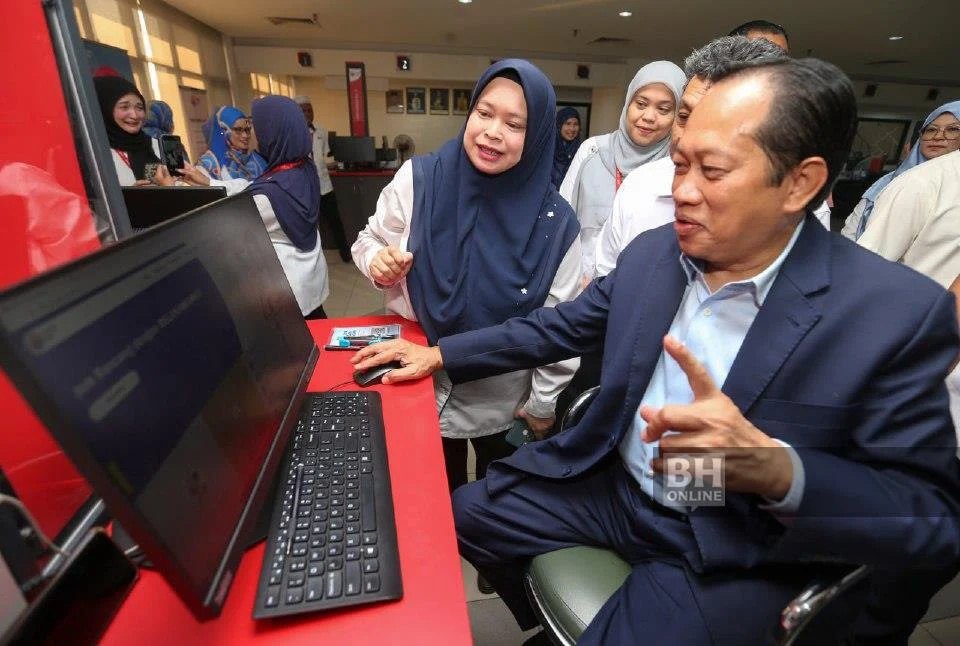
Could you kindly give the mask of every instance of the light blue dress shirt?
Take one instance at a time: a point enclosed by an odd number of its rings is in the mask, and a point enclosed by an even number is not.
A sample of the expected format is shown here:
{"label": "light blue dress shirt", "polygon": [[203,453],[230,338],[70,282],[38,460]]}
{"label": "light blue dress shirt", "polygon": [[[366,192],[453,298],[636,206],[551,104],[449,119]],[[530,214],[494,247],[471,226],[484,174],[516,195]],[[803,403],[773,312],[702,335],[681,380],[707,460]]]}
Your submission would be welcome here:
{"label": "light blue dress shirt", "polygon": [[[728,283],[712,294],[704,278],[702,264],[682,254],[679,261],[689,281],[676,315],[668,333],[684,344],[704,366],[716,384],[723,384],[746,336],[776,278],[785,259],[793,247],[804,225],[802,220],[783,251],[772,264],[751,279]],[[639,484],[642,490],[659,503],[683,511],[688,508],[667,501],[663,494],[663,476],[651,469],[650,461],[659,456],[659,441],[646,443],[640,437],[646,425],[637,408],[632,425],[618,448],[626,468]],[[678,364],[662,351],[657,364],[640,404],[658,408],[668,404],[688,404],[693,402],[694,396],[685,374]],[[798,510],[804,487],[803,465],[794,449],[781,442],[788,450],[793,467],[793,478],[790,489],[782,501],[772,501],[763,507],[775,513],[790,514]]]}

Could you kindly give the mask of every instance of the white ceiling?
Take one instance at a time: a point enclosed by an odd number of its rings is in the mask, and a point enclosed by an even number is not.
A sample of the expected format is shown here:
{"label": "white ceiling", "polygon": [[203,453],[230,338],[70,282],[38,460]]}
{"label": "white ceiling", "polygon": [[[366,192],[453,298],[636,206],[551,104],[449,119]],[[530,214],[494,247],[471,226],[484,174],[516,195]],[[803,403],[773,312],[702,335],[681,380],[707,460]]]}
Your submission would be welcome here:
{"label": "white ceiling", "polygon": [[[224,4],[207,0],[165,0],[169,4],[246,44],[376,49],[404,53],[420,51],[485,54],[493,57],[520,55],[581,60],[585,62],[662,58],[680,61],[690,50],[746,21],[761,18],[781,23],[789,30],[793,55],[812,55],[832,61],[860,80],[917,80],[930,85],[960,85],[960,60],[957,35],[960,28],[960,0],[674,0],[651,2],[631,0],[477,0],[465,5],[453,0],[233,0]],[[308,17],[316,13],[319,25],[271,25],[266,16]],[[627,38],[630,43],[590,44],[598,37]],[[622,19],[617,13],[629,9],[634,16]],[[903,40],[889,41],[890,35],[903,35]]]}

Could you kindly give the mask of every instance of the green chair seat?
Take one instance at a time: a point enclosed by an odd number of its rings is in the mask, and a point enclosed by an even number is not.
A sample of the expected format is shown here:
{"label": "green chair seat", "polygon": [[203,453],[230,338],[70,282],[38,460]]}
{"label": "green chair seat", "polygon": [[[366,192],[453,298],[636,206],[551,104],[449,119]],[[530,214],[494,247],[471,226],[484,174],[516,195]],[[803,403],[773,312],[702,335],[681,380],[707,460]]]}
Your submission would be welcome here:
{"label": "green chair seat", "polygon": [[527,572],[528,591],[534,596],[547,624],[570,644],[575,643],[602,606],[623,583],[631,572],[631,567],[613,552],[595,547],[577,546],[543,554],[533,558]]}

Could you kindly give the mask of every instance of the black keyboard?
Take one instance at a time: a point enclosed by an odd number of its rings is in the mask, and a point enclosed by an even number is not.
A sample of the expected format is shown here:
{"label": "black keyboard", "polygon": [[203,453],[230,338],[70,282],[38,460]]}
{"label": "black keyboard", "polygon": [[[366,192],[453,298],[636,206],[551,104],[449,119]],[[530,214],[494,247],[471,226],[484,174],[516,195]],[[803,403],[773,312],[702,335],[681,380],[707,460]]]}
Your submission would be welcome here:
{"label": "black keyboard", "polygon": [[297,425],[280,468],[285,477],[280,480],[267,540],[253,618],[268,618],[402,598],[399,558],[380,398],[376,392],[330,392],[306,395]]}

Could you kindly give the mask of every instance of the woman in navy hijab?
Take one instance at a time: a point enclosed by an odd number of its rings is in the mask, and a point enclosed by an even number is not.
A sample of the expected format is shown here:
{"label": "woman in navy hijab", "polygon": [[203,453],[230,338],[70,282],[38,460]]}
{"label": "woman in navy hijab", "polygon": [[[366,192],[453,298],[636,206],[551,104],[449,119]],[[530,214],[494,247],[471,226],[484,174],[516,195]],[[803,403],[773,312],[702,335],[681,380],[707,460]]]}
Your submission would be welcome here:
{"label": "woman in navy hijab", "polygon": [[568,106],[558,110],[556,117],[557,133],[555,154],[551,182],[555,188],[559,188],[579,147],[582,142],[580,116],[575,108]]}
{"label": "woman in navy hijab", "polygon": [[[252,194],[297,301],[306,318],[327,318],[321,305],[329,293],[327,269],[317,229],[317,217],[320,200],[319,179],[312,158],[312,139],[298,105],[289,98],[281,96],[268,96],[253,102],[252,115],[260,152],[267,163],[266,171],[252,182],[241,178],[226,180],[210,179],[195,167],[187,164],[182,172],[189,183],[227,187],[228,196],[247,189]],[[158,169],[161,183],[165,183],[170,176]]]}
{"label": "woman in navy hijab", "polygon": [[[487,69],[474,88],[468,117],[458,136],[433,153],[406,161],[380,196],[377,209],[351,250],[359,269],[386,293],[388,310],[420,323],[432,345],[441,337],[492,325],[576,297],[580,267],[578,225],[571,208],[550,183],[556,142],[555,92],[541,71],[525,60],[505,59]],[[513,447],[505,441],[506,432],[522,419],[539,438],[552,426],[555,400],[577,366],[575,360],[530,371],[521,371],[453,386],[444,372],[435,374],[435,389],[450,490],[466,482],[467,438],[472,442],[477,455],[476,478],[484,477],[488,463],[512,452]]]}

